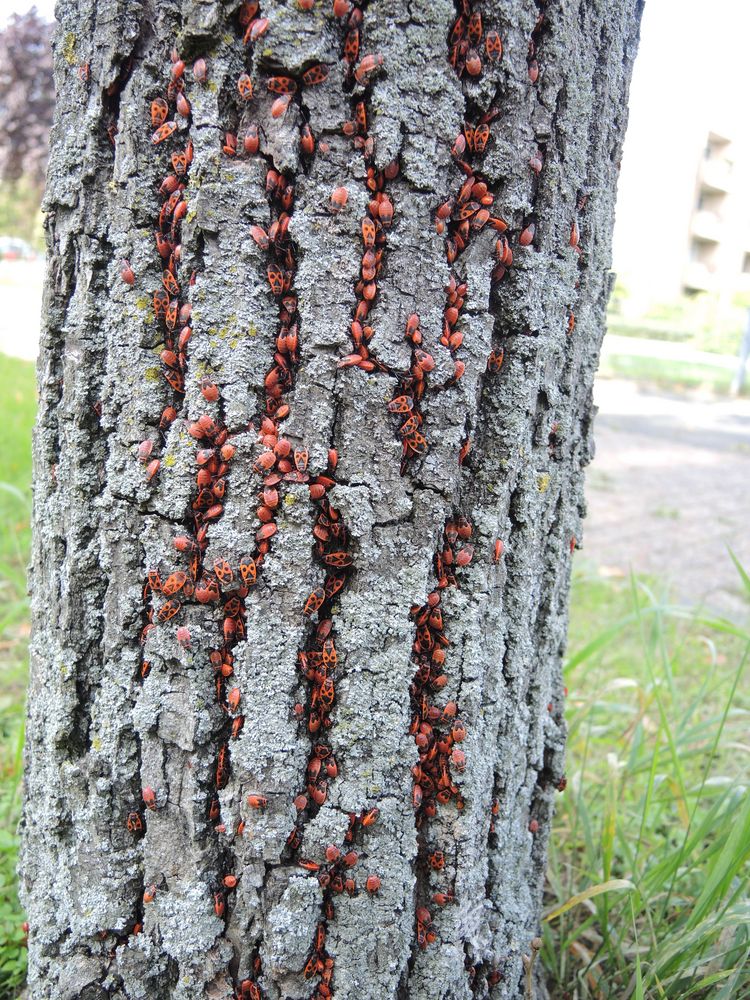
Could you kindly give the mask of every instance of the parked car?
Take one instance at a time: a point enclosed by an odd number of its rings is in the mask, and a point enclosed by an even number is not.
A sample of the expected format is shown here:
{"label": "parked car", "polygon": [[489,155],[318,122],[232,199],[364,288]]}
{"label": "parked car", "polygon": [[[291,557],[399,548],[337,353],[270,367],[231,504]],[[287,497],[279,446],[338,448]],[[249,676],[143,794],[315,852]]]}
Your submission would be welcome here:
{"label": "parked car", "polygon": [[18,238],[6,236],[0,236],[0,260],[32,260],[36,259],[38,255],[36,250],[25,241]]}

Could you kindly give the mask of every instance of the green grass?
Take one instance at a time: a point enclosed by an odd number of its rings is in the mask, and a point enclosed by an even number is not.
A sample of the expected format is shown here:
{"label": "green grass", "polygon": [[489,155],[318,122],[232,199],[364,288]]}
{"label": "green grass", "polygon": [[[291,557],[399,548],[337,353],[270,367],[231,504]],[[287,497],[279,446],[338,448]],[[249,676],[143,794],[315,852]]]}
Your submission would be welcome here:
{"label": "green grass", "polygon": [[[673,608],[641,584],[620,584],[577,573],[573,589],[568,667],[568,789],[560,796],[550,855],[546,908],[549,913],[581,893],[589,896],[544,924],[543,956],[553,1000],[629,998],[737,1000],[750,994],[750,904],[747,884],[750,849],[750,798],[747,794],[750,718],[747,677],[748,630],[740,624],[708,620],[698,612]],[[22,923],[15,887],[28,612],[24,588],[29,541],[30,432],[35,404],[33,366],[0,357],[0,470],[0,748],[0,1000],[17,996],[25,971]],[[614,880],[619,888],[600,893],[601,884]]]}
{"label": "green grass", "polygon": [[31,474],[30,439],[36,404],[33,364],[0,356],[0,422],[4,429],[0,439],[0,870],[0,998],[14,997],[24,978],[26,961],[21,924],[24,919],[17,900],[15,871],[17,852],[16,829],[20,811],[21,757],[24,718],[23,710],[26,681],[26,648],[28,632],[28,604],[26,596],[26,569],[29,557],[30,478]]}
{"label": "green grass", "polygon": [[696,296],[682,296],[668,302],[652,303],[645,313],[633,315],[630,297],[626,288],[618,281],[608,312],[608,329],[621,335],[673,342],[706,352],[736,356],[747,321],[747,313],[750,303],[747,293],[737,294],[729,304],[716,293],[702,293]]}
{"label": "green grass", "polygon": [[[750,799],[748,795],[750,704],[747,694],[750,629],[672,606],[643,583],[617,584],[580,575],[575,579],[566,681],[568,688],[568,788],[559,798],[550,853],[546,906],[549,913],[588,889],[590,897],[545,923],[543,955],[553,998],[720,998],[724,1000],[750,996]],[[597,894],[596,887],[613,879],[622,880],[618,889]],[[750,599],[750,581],[743,579]]]}
{"label": "green grass", "polygon": [[[672,390],[702,388],[718,395],[725,395],[730,391],[734,370],[709,365],[651,357],[632,355],[621,355],[613,352],[603,354],[599,374],[608,377],[617,377]],[[747,386],[743,391],[743,396],[748,393]]]}

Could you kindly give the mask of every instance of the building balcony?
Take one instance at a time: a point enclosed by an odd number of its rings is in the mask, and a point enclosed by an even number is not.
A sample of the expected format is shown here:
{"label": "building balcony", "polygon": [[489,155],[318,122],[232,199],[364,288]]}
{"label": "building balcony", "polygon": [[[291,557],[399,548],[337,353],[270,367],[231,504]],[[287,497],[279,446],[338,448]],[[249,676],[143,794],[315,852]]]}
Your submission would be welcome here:
{"label": "building balcony", "polygon": [[695,212],[691,221],[691,232],[697,239],[708,242],[717,243],[721,241],[723,234],[723,223],[719,216],[715,213],[704,209]]}
{"label": "building balcony", "polygon": [[702,186],[711,190],[727,193],[732,189],[732,166],[728,161],[716,158],[704,160],[701,166],[700,179]]}
{"label": "building balcony", "polygon": [[709,268],[706,264],[694,261],[687,264],[684,269],[682,282],[684,287],[689,290],[706,291],[713,291],[717,286],[716,275]]}

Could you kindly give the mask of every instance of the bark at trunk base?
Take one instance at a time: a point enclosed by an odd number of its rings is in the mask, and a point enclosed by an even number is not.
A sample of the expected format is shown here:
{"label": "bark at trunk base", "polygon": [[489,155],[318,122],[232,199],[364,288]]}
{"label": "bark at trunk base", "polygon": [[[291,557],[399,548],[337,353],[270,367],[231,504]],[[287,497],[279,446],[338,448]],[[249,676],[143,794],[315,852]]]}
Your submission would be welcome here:
{"label": "bark at trunk base", "polygon": [[[308,997],[315,985],[302,978],[326,896],[316,877],[297,865],[345,842],[350,815],[378,807],[377,823],[357,830],[357,895],[337,894],[322,953],[335,959],[332,987],[337,998],[523,996],[523,958],[537,932],[552,800],[563,773],[563,656],[571,552],[583,514],[582,469],[591,455],[592,383],[604,322],[615,183],[640,6],[635,0],[543,4],[512,0],[479,3],[485,32],[497,30],[505,52],[474,81],[449,68],[447,41],[458,12],[450,2],[372,0],[363,8],[362,53],[381,53],[385,63],[363,94],[346,86],[342,24],[326,5],[262,4],[269,31],[246,51],[235,3],[62,3],[56,53],[59,101],[48,187],[50,257],[35,452],[34,626],[22,869],[30,931],[30,979],[33,998],[230,998],[243,980],[256,979],[264,997]],[[215,606],[186,601],[178,618],[157,627],[140,650],[145,574],[157,567],[163,579],[181,565],[173,545],[195,500],[196,443],[186,429],[205,412],[225,423],[234,446],[222,516],[210,524],[204,566],[225,557],[233,566],[256,545],[258,427],[279,324],[279,307],[265,283],[269,255],[251,238],[250,225],[268,226],[275,211],[264,184],[272,163],[296,185],[290,233],[296,259],[300,354],[281,431],[321,474],[332,446],[340,457],[329,499],[348,529],[353,568],[330,610],[338,659],[332,725],[325,735],[338,765],[323,805],[307,813],[301,850],[286,849],[314,740],[291,710],[310,695],[296,662],[314,632],[301,607],[326,572],[313,553],[313,529],[320,512],[304,484],[283,484],[276,537],[245,603],[247,638],[232,649],[245,726],[233,741],[219,819],[209,818],[217,756],[228,731],[208,654],[221,643],[222,617]],[[473,525],[474,558],[442,593],[447,685],[429,697],[436,706],[455,700],[466,729],[464,772],[452,772],[464,809],[450,801],[416,831],[411,772],[419,759],[412,733],[415,623],[410,613],[436,586],[434,555],[443,548],[443,526],[462,513]],[[163,328],[150,313],[163,268],[152,240],[171,151],[193,141],[178,276],[193,309],[183,402],[161,379]],[[366,158],[341,131],[358,93],[366,102],[377,170],[399,158],[400,172],[385,183],[396,212],[386,235],[370,347],[390,373],[336,367],[352,349],[350,335],[367,209]],[[485,226],[450,268],[434,213],[467,179],[450,152],[458,132],[493,106],[488,150],[472,162],[494,193],[493,212],[507,221],[515,261],[499,283],[492,283],[496,234]],[[429,451],[401,474],[398,423],[386,408],[413,356],[403,328],[415,311],[435,365],[420,409]],[[190,118],[177,117],[179,142],[150,145],[149,102],[167,88],[173,43],[188,62],[204,55],[210,76],[203,86],[186,73]],[[321,61],[331,67],[326,84],[307,87],[280,120],[269,116],[268,73],[300,73]],[[451,386],[455,357],[439,343],[451,272],[469,284],[461,314],[463,377]],[[221,153],[224,129],[243,133],[253,119],[261,125],[260,155],[229,157]],[[437,940],[423,949],[415,943],[415,912],[428,905]],[[162,467],[150,482],[135,452],[141,440],[152,439]],[[301,160],[297,144],[303,117],[327,148]],[[257,89],[248,111],[237,107],[236,79],[248,67]],[[218,917],[213,900],[228,872],[240,879]],[[174,397],[180,409],[162,444],[158,416]],[[221,388],[221,405],[205,402],[200,390],[206,375]],[[329,194],[343,184],[348,206],[333,216]],[[527,61],[532,37],[541,74],[532,85]],[[126,816],[141,811],[144,836],[128,831]],[[137,275],[133,288],[120,279],[122,257]],[[518,245],[529,220],[537,226],[532,246]],[[142,811],[145,787],[155,789],[157,809]],[[429,897],[449,890],[456,899],[441,909]],[[502,368],[488,372],[488,354],[503,350]],[[377,895],[363,891],[370,873],[382,879]],[[177,623],[190,631],[189,649],[176,640]],[[544,156],[539,178],[528,162],[538,149]],[[248,806],[248,794],[268,798],[264,811]],[[585,252],[569,246],[574,221]],[[446,859],[439,872],[427,860],[436,850]]]}

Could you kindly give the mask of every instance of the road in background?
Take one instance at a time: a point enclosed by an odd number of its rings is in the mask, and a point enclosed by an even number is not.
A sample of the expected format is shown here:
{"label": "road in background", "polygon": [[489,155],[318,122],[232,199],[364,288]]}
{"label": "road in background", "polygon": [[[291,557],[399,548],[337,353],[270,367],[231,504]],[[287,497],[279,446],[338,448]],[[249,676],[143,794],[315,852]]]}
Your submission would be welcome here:
{"label": "road in background", "polygon": [[729,554],[730,549],[750,573],[750,533],[747,529],[750,482],[750,400],[650,391],[630,381],[599,379],[594,390],[599,411],[594,424],[596,455],[587,475],[588,517],[584,525],[583,554],[603,576],[623,576],[631,572],[651,574],[671,586],[675,600],[700,604],[724,614],[747,615],[748,607],[740,580]]}

